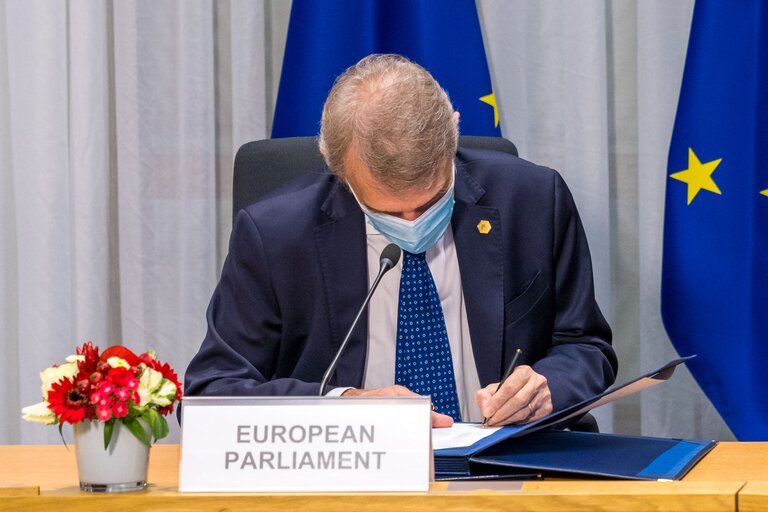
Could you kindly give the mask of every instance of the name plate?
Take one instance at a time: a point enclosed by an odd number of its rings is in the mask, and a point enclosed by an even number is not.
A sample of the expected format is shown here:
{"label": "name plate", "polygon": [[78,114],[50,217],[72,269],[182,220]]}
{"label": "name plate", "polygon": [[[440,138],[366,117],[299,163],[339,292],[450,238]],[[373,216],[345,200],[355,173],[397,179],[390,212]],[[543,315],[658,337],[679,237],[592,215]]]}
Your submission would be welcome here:
{"label": "name plate", "polygon": [[428,397],[184,397],[182,404],[181,458],[179,488],[180,492],[317,492],[340,491],[428,491],[430,476],[431,403]]}

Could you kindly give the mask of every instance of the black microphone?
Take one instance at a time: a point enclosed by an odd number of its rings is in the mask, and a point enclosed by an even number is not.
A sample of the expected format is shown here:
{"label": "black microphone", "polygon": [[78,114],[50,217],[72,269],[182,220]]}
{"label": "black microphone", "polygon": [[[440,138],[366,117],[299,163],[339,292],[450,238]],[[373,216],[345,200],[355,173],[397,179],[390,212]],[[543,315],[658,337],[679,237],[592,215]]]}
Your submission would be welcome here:
{"label": "black microphone", "polygon": [[326,387],[329,380],[336,368],[339,359],[349,342],[351,335],[368,304],[383,275],[397,264],[401,256],[401,249],[395,244],[391,243],[382,250],[380,257],[380,268],[377,276],[370,288],[366,297],[330,365],[323,376],[320,385],[318,396],[324,396]]}

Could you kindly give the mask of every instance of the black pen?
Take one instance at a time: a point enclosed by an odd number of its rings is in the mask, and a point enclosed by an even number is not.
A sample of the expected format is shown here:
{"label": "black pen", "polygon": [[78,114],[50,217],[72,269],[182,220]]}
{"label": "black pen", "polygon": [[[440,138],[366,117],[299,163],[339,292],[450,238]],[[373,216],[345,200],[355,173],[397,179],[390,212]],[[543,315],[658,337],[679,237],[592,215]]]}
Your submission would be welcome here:
{"label": "black pen", "polygon": [[[518,348],[515,353],[506,371],[500,381],[494,393],[494,394],[498,392],[502,385],[513,372],[517,365],[517,362],[522,352],[522,350]],[[482,425],[484,426],[487,422],[487,418],[484,418]]]}

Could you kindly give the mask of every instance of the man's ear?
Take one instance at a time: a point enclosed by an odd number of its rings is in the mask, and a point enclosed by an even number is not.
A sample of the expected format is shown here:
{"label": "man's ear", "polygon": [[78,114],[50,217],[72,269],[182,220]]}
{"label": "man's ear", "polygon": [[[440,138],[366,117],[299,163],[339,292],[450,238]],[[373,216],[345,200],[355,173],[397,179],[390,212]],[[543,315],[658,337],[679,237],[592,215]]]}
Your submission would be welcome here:
{"label": "man's ear", "polygon": [[458,111],[455,111],[454,114],[454,121],[457,127],[458,127],[459,124],[460,114]]}

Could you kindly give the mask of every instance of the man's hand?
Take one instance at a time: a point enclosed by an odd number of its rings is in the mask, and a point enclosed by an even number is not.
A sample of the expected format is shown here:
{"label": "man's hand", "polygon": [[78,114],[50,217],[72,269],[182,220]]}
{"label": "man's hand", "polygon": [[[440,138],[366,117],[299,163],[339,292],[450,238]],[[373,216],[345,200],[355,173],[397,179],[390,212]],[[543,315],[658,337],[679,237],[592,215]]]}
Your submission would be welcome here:
{"label": "man's hand", "polygon": [[[368,389],[359,389],[351,388],[343,392],[341,396],[418,396],[417,394],[403,386],[397,385],[393,385],[382,388]],[[431,416],[432,428],[443,428],[452,426],[454,422],[452,417],[432,411]]]}
{"label": "man's hand", "polygon": [[486,420],[486,425],[495,426],[527,423],[541,418],[551,413],[553,409],[550,390],[546,378],[542,375],[537,373],[529,366],[521,365],[510,375],[497,391],[498,383],[493,383],[475,393],[475,400]]}

